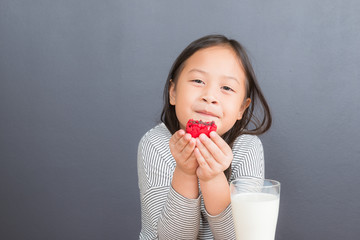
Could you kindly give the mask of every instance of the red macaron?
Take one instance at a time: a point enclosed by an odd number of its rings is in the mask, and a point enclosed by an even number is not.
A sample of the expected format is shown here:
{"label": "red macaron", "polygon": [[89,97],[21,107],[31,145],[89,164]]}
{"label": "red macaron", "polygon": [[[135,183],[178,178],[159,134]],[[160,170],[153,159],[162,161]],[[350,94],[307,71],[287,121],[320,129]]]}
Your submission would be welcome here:
{"label": "red macaron", "polygon": [[193,138],[196,138],[202,133],[206,134],[209,138],[210,136],[210,132],[215,131],[216,131],[217,127],[214,121],[208,122],[200,120],[196,120],[190,119],[187,124],[186,127],[186,132],[191,134]]}

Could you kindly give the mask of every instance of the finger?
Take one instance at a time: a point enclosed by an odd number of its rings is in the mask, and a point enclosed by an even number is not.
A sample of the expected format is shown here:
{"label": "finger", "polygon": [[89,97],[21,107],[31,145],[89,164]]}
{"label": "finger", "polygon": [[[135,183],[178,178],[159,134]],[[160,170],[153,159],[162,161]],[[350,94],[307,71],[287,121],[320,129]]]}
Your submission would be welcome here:
{"label": "finger", "polygon": [[214,159],[220,163],[222,158],[224,158],[224,154],[221,149],[212,139],[208,138],[205,134],[201,134],[199,137],[199,138],[201,142],[206,148],[211,155],[212,155]]}
{"label": "finger", "polygon": [[187,133],[181,137],[176,144],[177,149],[181,152],[182,152],[191,139],[192,138],[190,134]]}
{"label": "finger", "polygon": [[175,132],[171,138],[170,139],[169,144],[174,146],[185,134],[185,131],[181,129],[179,131]]}
{"label": "finger", "polygon": [[201,139],[197,138],[196,146],[199,151],[211,169],[212,168],[213,168],[215,163],[216,163],[211,154],[208,150],[200,140]]}
{"label": "finger", "polygon": [[181,132],[177,135],[179,136],[174,136],[173,146],[172,147],[177,150],[175,151],[181,152],[183,151],[186,145],[187,145],[191,138],[191,135],[189,134],[185,134],[185,132]]}
{"label": "finger", "polygon": [[211,169],[207,162],[200,152],[200,151],[197,147],[194,149],[194,153],[199,166],[200,167],[204,170],[206,171],[210,171]]}
{"label": "finger", "polygon": [[186,144],[182,152],[182,155],[188,160],[191,156],[192,155],[196,145],[196,140],[194,138],[190,138],[189,142]]}
{"label": "finger", "polygon": [[225,155],[232,154],[232,150],[229,145],[225,142],[225,140],[218,135],[215,131],[214,131],[210,133],[210,138],[218,147]]}
{"label": "finger", "polygon": [[[186,159],[186,164],[188,164],[188,166],[194,166],[192,167],[197,168],[199,166],[195,155],[195,148],[197,147],[194,147],[194,149],[191,153],[187,160]],[[195,138],[193,141],[195,142]]]}

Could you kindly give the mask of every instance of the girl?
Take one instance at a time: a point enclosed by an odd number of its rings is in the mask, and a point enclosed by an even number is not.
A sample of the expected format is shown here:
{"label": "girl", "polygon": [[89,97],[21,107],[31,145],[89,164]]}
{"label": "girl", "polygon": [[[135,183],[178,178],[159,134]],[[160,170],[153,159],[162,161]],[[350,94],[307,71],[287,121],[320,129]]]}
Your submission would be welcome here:
{"label": "girl", "polygon": [[[209,35],[192,42],[178,57],[171,68],[164,90],[164,99],[165,103],[161,116],[162,123],[147,132],[140,141],[138,151],[138,173],[141,202],[142,226],[139,239],[235,239],[230,200],[229,181],[241,176],[251,176],[264,178],[264,157],[262,144],[257,135],[267,131],[271,124],[271,117],[268,105],[259,87],[252,67],[244,49],[238,42],[221,35]],[[190,119],[216,122],[217,132],[211,132],[208,138],[204,133],[195,139],[189,133],[185,133],[186,122]],[[258,106],[262,112],[259,116],[254,115]]]}

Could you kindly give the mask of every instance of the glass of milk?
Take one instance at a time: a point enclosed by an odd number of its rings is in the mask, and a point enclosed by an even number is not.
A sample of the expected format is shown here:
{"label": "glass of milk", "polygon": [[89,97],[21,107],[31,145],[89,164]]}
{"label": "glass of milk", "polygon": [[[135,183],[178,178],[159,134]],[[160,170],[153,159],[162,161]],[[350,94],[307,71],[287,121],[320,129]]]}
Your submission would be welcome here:
{"label": "glass of milk", "polygon": [[280,191],[280,182],[274,180],[253,178],[251,177],[244,177],[233,180],[230,184],[231,199],[233,218],[235,227],[236,237],[237,240],[274,240],[279,209]]}

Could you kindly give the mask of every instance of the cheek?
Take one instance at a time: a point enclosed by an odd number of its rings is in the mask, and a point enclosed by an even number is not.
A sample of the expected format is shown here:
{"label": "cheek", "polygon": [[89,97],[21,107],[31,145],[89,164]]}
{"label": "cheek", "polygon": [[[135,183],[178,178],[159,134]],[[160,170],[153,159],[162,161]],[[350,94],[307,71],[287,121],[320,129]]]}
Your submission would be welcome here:
{"label": "cheek", "polygon": [[189,99],[186,94],[183,94],[177,98],[176,104],[176,108],[181,109],[183,110],[187,108]]}
{"label": "cheek", "polygon": [[231,101],[226,101],[228,102],[227,104],[223,104],[223,109],[224,107],[225,111],[231,113],[231,114],[238,113],[240,109],[240,106],[238,102],[237,104],[237,101],[233,99],[229,100]]}
{"label": "cheek", "polygon": [[227,116],[228,121],[232,122],[238,120],[241,106],[237,103],[235,105],[233,100],[233,104],[224,104],[223,106],[224,112]]}
{"label": "cheek", "polygon": [[188,107],[190,108],[193,102],[195,97],[193,93],[193,92],[188,89],[184,88],[180,88],[182,89],[179,89],[178,99],[179,105],[181,105],[183,107]]}
{"label": "cheek", "polygon": [[179,121],[180,125],[182,129],[186,129],[185,128],[187,122],[191,117],[191,112],[193,100],[194,97],[187,91],[180,91],[185,89],[177,89],[179,90],[177,96],[175,108],[176,112],[176,115]]}

